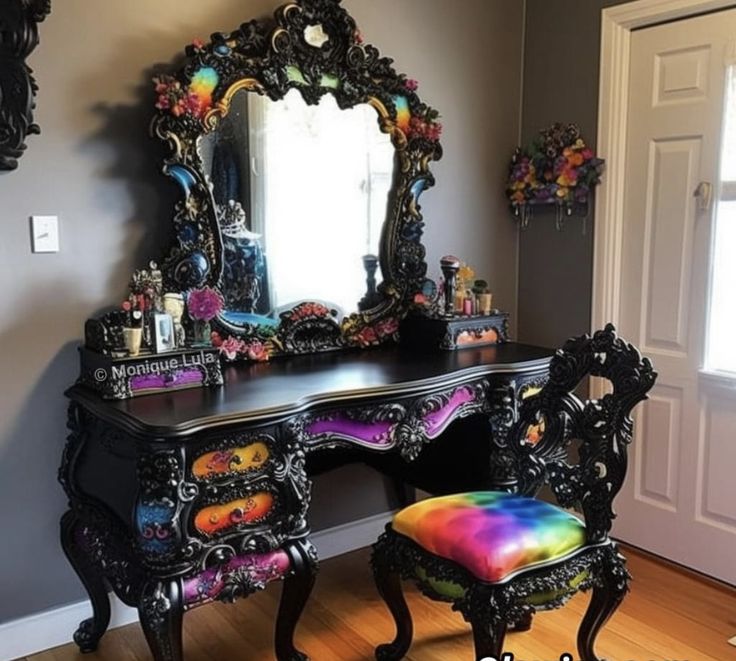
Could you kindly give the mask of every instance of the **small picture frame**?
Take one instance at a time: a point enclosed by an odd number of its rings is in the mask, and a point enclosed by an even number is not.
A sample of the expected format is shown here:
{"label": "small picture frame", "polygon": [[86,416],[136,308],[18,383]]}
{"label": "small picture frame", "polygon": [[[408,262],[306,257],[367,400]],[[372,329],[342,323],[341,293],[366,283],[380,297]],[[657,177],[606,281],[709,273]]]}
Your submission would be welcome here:
{"label": "small picture frame", "polygon": [[176,349],[176,344],[173,320],[171,314],[161,313],[155,313],[153,316],[153,348],[156,353],[163,353]]}

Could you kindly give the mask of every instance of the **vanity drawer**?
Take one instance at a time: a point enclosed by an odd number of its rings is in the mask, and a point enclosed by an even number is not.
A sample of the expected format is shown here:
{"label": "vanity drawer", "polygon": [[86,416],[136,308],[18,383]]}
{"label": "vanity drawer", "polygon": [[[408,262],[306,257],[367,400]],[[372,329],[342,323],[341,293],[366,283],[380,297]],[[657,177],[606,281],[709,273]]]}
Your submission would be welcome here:
{"label": "vanity drawer", "polygon": [[281,454],[277,451],[273,437],[266,434],[260,435],[238,435],[217,441],[190,452],[189,480],[196,484],[218,483],[255,479],[273,469]]}
{"label": "vanity drawer", "polygon": [[191,486],[192,496],[181,518],[185,538],[197,540],[206,547],[232,545],[238,553],[255,549],[263,551],[277,547],[285,540],[298,535],[306,525],[305,515],[310,485],[306,475],[304,453],[292,443],[282,439],[278,428],[271,427],[252,431],[235,431],[204,440],[187,448],[186,480]]}
{"label": "vanity drawer", "polygon": [[192,525],[192,531],[198,535],[210,538],[228,534],[234,531],[256,527],[270,522],[279,515],[281,497],[276,489],[264,484],[249,489],[247,493],[225,492],[220,496],[212,499],[195,501],[193,508]]}

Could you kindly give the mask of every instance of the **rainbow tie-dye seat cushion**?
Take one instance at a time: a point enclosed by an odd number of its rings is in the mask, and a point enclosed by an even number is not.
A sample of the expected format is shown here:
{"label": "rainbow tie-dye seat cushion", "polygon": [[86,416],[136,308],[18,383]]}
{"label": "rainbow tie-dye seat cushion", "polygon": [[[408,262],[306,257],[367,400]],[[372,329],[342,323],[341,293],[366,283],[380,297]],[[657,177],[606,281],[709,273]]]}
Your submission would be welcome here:
{"label": "rainbow tie-dye seat cushion", "polygon": [[520,571],[565,558],[585,545],[585,526],[578,518],[551,504],[535,499],[502,492],[473,492],[423,500],[406,508],[395,516],[391,525],[394,531],[410,539],[427,552],[451,561],[462,567],[479,580],[490,583],[503,582]]}

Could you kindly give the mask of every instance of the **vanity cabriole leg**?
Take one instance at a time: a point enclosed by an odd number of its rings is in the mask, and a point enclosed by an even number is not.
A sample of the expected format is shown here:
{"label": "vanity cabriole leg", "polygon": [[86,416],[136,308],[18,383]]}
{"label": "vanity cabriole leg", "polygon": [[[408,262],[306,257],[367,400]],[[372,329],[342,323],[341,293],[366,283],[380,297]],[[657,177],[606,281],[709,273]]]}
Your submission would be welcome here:
{"label": "vanity cabriole leg", "polygon": [[83,524],[74,510],[69,510],[61,517],[61,543],[63,551],[86,589],[93,609],[93,616],[81,622],[73,638],[82,653],[90,653],[95,651],[101,638],[107,629],[110,621],[110,603],[106,584],[101,574],[78,543],[77,531],[79,526]]}
{"label": "vanity cabriole leg", "polygon": [[297,650],[294,644],[294,636],[297,625],[315,583],[318,562],[315,547],[307,540],[301,540],[290,545],[287,550],[291,557],[293,572],[285,579],[276,623],[275,638],[275,648],[277,661],[309,661],[309,657],[301,651]]}
{"label": "vanity cabriole leg", "polygon": [[138,610],[140,622],[144,632],[153,657],[154,661],[183,661],[182,633],[183,613],[182,586],[178,579],[160,582],[152,579],[144,586]]}

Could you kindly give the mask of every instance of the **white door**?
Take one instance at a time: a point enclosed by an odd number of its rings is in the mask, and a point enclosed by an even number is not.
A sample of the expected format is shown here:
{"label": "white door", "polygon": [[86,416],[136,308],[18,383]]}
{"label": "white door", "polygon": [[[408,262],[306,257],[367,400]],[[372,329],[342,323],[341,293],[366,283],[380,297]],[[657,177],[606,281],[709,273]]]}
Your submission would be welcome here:
{"label": "white door", "polygon": [[[613,534],[630,543],[736,585],[736,265],[736,213],[727,200],[736,198],[736,183],[722,182],[723,177],[736,180],[736,96],[731,67],[736,61],[736,9],[639,30],[632,34],[630,102],[626,175],[621,334],[641,348],[654,364],[660,376],[648,402],[638,412],[628,481],[616,504],[619,515]],[[708,206],[708,183],[712,184],[712,204]]]}

